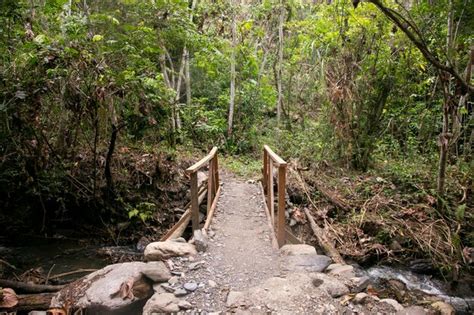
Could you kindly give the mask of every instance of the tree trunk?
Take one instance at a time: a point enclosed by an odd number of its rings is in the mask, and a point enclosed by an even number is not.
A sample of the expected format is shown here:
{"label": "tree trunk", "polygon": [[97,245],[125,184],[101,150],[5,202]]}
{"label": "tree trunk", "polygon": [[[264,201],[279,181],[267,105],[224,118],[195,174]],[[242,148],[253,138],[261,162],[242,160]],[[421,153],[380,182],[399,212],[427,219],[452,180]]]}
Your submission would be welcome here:
{"label": "tree trunk", "polygon": [[278,57],[277,80],[277,87],[278,91],[277,108],[277,120],[280,124],[281,117],[283,97],[282,86],[282,78],[283,56],[283,31],[284,15],[284,11],[283,0],[280,0],[280,10],[279,19],[278,32],[279,36],[278,41],[279,42],[278,49]]}
{"label": "tree trunk", "polygon": [[115,192],[114,187],[112,174],[111,169],[111,165],[112,157],[114,152],[117,135],[120,129],[119,127],[118,127],[114,124],[112,124],[112,132],[108,150],[106,157],[105,165],[105,169],[104,173],[106,181],[107,197],[108,201],[109,200],[115,196]]}
{"label": "tree trunk", "polygon": [[[227,134],[229,138],[232,134],[234,110],[235,104],[235,88],[236,72],[235,68],[236,58],[236,44],[237,40],[236,29],[236,14],[234,10],[232,17],[232,26],[231,24],[232,31],[232,41],[231,64],[231,71],[230,94],[229,108],[228,119],[228,125]],[[232,9],[235,10],[234,4],[231,0]]]}
{"label": "tree trunk", "polygon": [[[445,72],[440,74],[440,80],[443,85],[444,94],[443,115],[443,120],[442,131],[439,137],[438,144],[440,147],[440,152],[437,183],[437,189],[438,195],[442,197],[444,195],[445,179],[446,174],[447,158],[449,150],[450,139],[449,126],[449,117],[451,98],[451,88],[450,84],[451,78],[451,74]],[[452,50],[453,32],[453,7],[452,0],[449,0],[449,4],[447,22],[446,52],[447,56],[446,66],[450,66],[449,62]]]}

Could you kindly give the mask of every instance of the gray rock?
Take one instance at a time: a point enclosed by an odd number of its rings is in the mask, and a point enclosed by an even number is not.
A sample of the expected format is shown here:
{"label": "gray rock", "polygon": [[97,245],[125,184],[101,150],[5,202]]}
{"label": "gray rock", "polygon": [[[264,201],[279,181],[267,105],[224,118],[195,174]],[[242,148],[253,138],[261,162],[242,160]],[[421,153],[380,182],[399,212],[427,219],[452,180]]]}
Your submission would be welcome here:
{"label": "gray rock", "polygon": [[432,308],[439,312],[440,315],[453,315],[456,313],[454,308],[450,304],[440,301],[438,301],[430,305]]}
{"label": "gray rock", "polygon": [[166,291],[171,293],[175,291],[175,289],[171,286],[165,283],[161,283],[163,284],[160,284],[160,287],[164,289]]}
{"label": "gray rock", "polygon": [[349,293],[349,290],[347,286],[346,286],[340,281],[336,279],[321,279],[324,281],[322,285],[318,288],[325,289],[328,294],[333,298],[337,298]]}
{"label": "gray rock", "polygon": [[215,286],[216,288],[217,284],[216,282],[212,280],[208,280],[208,282],[209,286],[214,288]]}
{"label": "gray rock", "polygon": [[424,308],[420,306],[411,306],[404,309],[400,311],[397,311],[396,315],[425,315],[429,314],[424,310]]}
{"label": "gray rock", "polygon": [[154,294],[147,302],[143,308],[143,315],[150,315],[154,313],[168,313],[179,312],[180,309],[178,305],[179,301],[173,294],[169,293],[162,293],[158,294]]}
{"label": "gray rock", "polygon": [[326,269],[326,267],[333,261],[328,257],[323,255],[311,254],[304,254],[306,255],[288,256],[282,258],[281,263],[281,267],[283,270],[297,272],[301,271],[310,272],[321,272]]}
{"label": "gray rock", "polygon": [[288,244],[281,247],[280,251],[282,255],[290,256],[301,255],[315,255],[317,254],[316,249],[312,246],[305,244]]}
{"label": "gray rock", "polygon": [[194,292],[198,287],[198,285],[194,282],[187,282],[189,283],[185,283],[183,286],[187,291]]}
{"label": "gray rock", "polygon": [[186,290],[182,288],[177,288],[179,289],[174,290],[174,294],[176,297],[180,297],[184,296],[188,294],[188,290],[187,292]]}
{"label": "gray rock", "polygon": [[226,301],[226,305],[229,307],[231,307],[235,305],[243,296],[243,293],[238,291],[230,291],[228,294]]}
{"label": "gray rock", "polygon": [[355,293],[358,293],[365,290],[371,282],[370,278],[366,276],[361,276],[363,277],[354,277],[350,279],[353,284],[351,291],[351,292]]}
{"label": "gray rock", "polygon": [[168,280],[169,285],[170,284],[173,285],[178,283],[179,282],[179,278],[178,276],[174,276],[172,277]]}
{"label": "gray rock", "polygon": [[[152,281],[167,281],[171,276],[170,272],[163,262],[129,262],[125,263],[109,265],[82,278],[68,285],[56,294],[51,303],[51,307],[55,307],[60,308],[65,306],[83,309],[93,307],[102,314],[113,312],[127,311],[139,304],[138,302],[149,297],[154,293]],[[127,296],[121,296],[120,292],[121,288],[124,284],[132,286],[132,290],[125,292]]]}
{"label": "gray rock", "polygon": [[199,252],[204,252],[207,250],[208,246],[208,242],[207,238],[201,230],[195,230],[193,234],[194,236],[193,241],[194,239],[194,244],[196,248]]}
{"label": "gray rock", "polygon": [[380,303],[385,303],[390,305],[394,308],[396,312],[403,311],[404,309],[404,307],[395,300],[393,299],[382,299],[381,298]]}
{"label": "gray rock", "polygon": [[183,310],[187,310],[192,308],[192,304],[187,301],[181,300],[178,304],[179,308]]}
{"label": "gray rock", "polygon": [[347,278],[354,278],[355,276],[354,267],[350,265],[340,265],[330,269],[331,265],[328,268],[329,271],[327,272],[331,275],[336,275]]}
{"label": "gray rock", "polygon": [[354,296],[353,303],[356,304],[360,304],[364,303],[364,301],[370,296],[366,293],[358,293]]}
{"label": "gray rock", "polygon": [[331,264],[327,267],[326,272],[329,272],[336,268],[343,266],[345,265],[337,263],[336,263],[332,263],[334,264]]}
{"label": "gray rock", "polygon": [[204,263],[204,261],[199,261],[197,262],[196,262],[189,264],[188,268],[191,270],[195,270],[202,266]]}
{"label": "gray rock", "polygon": [[147,245],[144,252],[144,257],[146,261],[151,261],[166,260],[172,257],[181,256],[193,256],[197,254],[197,252],[194,245],[187,243],[179,242],[175,240],[168,240],[170,241],[158,242],[154,242]]}

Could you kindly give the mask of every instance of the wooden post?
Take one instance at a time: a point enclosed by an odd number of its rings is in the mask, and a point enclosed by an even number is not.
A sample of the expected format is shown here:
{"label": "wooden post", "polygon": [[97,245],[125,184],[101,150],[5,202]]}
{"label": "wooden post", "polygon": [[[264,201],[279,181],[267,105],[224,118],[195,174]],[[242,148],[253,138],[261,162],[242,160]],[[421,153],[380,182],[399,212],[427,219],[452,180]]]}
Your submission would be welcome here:
{"label": "wooden post", "polygon": [[285,203],[286,169],[286,164],[280,164],[278,171],[278,209],[277,236],[277,240],[280,247],[285,244],[285,209],[286,203]]}
{"label": "wooden post", "polygon": [[220,185],[219,172],[219,166],[217,153],[216,153],[214,158],[215,168],[215,178],[216,192]]}
{"label": "wooden post", "polygon": [[213,160],[210,161],[209,165],[208,184],[207,204],[207,209],[206,213],[209,213],[209,209],[210,209],[212,204],[214,192],[214,172],[213,168],[214,168],[213,164]]}
{"label": "wooden post", "polygon": [[191,209],[192,227],[193,231],[198,230],[199,228],[199,210],[198,193],[198,189],[197,172],[192,172],[191,175]]}
{"label": "wooden post", "polygon": [[268,191],[267,190],[267,186],[268,170],[268,156],[266,151],[264,148],[263,155],[263,184],[264,192]]}
{"label": "wooden post", "polygon": [[269,173],[268,175],[268,179],[267,196],[268,194],[267,200],[268,208],[270,212],[273,227],[275,227],[274,208],[274,200],[273,179],[273,161],[270,159],[268,159],[268,169]]}

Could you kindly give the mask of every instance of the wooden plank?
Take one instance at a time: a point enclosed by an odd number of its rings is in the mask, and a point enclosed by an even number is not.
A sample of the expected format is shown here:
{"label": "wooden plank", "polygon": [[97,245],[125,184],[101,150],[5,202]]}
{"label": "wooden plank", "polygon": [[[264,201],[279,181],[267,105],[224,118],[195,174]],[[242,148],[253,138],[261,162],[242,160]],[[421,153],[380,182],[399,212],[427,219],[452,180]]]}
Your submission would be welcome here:
{"label": "wooden plank", "polygon": [[268,168],[268,156],[266,150],[264,150],[263,153],[263,185],[264,191],[267,191],[267,186]]}
{"label": "wooden plank", "polygon": [[280,157],[274,152],[273,151],[268,145],[264,145],[264,149],[266,150],[269,155],[269,156],[274,162],[277,166],[284,165],[288,164]]}
{"label": "wooden plank", "polygon": [[212,159],[209,165],[208,184],[208,189],[207,187],[208,192],[207,197],[207,208],[206,214],[208,214],[212,204],[214,191],[214,185],[213,183],[215,179],[214,178],[214,169]]}
{"label": "wooden plank", "polygon": [[219,170],[218,156],[216,153],[214,159],[215,175],[215,187],[220,187]]}
{"label": "wooden plank", "polygon": [[278,249],[278,244],[272,224],[269,210],[266,204],[264,191],[263,186],[260,182],[259,185],[261,190],[264,208],[265,213],[267,218],[267,222],[269,227],[271,231],[271,235],[272,243],[273,248]]}
{"label": "wooden plank", "polygon": [[[180,237],[185,229],[189,223],[191,219],[191,205],[189,205],[184,213],[175,225],[162,237],[161,237],[160,241],[164,241],[170,239],[174,239]],[[200,194],[198,200],[198,204],[201,204],[208,190],[204,189]]]}
{"label": "wooden plank", "polygon": [[285,228],[286,240],[288,243],[293,244],[303,244],[303,242],[294,235],[289,229],[290,228]]}
{"label": "wooden plank", "polygon": [[186,168],[186,173],[191,174],[196,172],[201,168],[206,165],[206,163],[212,159],[215,155],[217,151],[217,147],[213,147],[209,154],[207,155],[199,161],[187,169]]}
{"label": "wooden plank", "polygon": [[286,164],[279,166],[278,171],[278,212],[277,217],[278,215],[277,222],[277,239],[281,248],[285,243],[285,212],[286,204],[285,200],[286,174]]}
{"label": "wooden plank", "polygon": [[221,188],[219,187],[217,191],[213,201],[211,207],[208,212],[208,213],[204,227],[204,231],[208,232],[207,231],[209,228],[213,218],[214,212],[216,208],[219,196],[220,196]]}
{"label": "wooden plank", "polygon": [[269,172],[268,180],[267,195],[267,205],[270,212],[272,225],[273,227],[275,226],[274,209],[274,199],[273,178],[273,164],[271,160],[269,158],[269,168],[268,166]]}
{"label": "wooden plank", "polygon": [[198,193],[197,178],[197,174],[198,173],[195,172],[191,173],[191,211],[192,225],[193,231],[199,229],[199,212]]}

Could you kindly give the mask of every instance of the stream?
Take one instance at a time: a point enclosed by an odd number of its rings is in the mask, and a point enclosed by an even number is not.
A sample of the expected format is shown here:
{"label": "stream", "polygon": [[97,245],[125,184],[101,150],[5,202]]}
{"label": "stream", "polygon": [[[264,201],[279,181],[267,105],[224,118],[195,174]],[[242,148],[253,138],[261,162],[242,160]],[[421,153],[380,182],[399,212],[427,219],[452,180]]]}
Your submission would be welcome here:
{"label": "stream", "polygon": [[409,291],[414,291],[422,292],[426,295],[436,296],[453,306],[459,314],[472,314],[474,311],[474,297],[473,292],[469,289],[469,284],[465,283],[457,290],[453,292],[446,283],[429,275],[418,274],[406,269],[386,266],[374,266],[362,271],[362,273],[372,279],[373,283],[378,283],[384,280],[397,280],[403,283]]}
{"label": "stream", "polygon": [[[99,269],[113,262],[116,258],[122,259],[125,255],[128,260],[141,260],[141,253],[137,252],[134,246],[108,246],[96,245],[87,240],[61,239],[31,239],[26,243],[3,242],[0,238],[0,258],[6,260],[17,268],[14,272],[18,276],[28,270],[40,268],[39,272],[43,278],[49,273],[51,278],[52,276],[82,269]],[[427,275],[418,274],[406,269],[386,266],[375,266],[367,269],[359,269],[359,274],[367,276],[371,279],[375,286],[385,280],[397,280],[403,283],[410,292],[421,292],[425,295],[437,296],[454,307],[459,314],[472,314],[474,310],[474,296],[469,283],[465,283],[455,291],[451,290],[445,282]],[[88,272],[75,274],[58,278],[56,283],[66,283],[81,277]]]}

